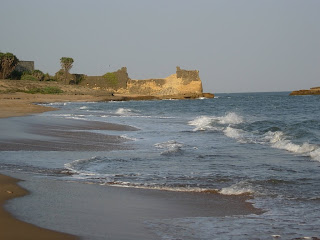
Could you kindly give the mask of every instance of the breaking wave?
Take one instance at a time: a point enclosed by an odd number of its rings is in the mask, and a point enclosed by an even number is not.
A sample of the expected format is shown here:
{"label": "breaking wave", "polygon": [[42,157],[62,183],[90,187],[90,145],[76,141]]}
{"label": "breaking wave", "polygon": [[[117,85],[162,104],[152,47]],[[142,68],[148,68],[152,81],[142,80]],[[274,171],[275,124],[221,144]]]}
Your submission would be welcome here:
{"label": "breaking wave", "polygon": [[272,132],[270,131],[265,134],[264,139],[271,144],[272,147],[275,148],[285,150],[290,152],[307,156],[311,157],[312,159],[320,161],[320,146],[306,142],[303,143],[299,145],[299,144],[294,143],[287,139],[286,135],[281,131]]}
{"label": "breaking wave", "polygon": [[[281,129],[283,127],[280,122],[265,121],[247,122],[244,121],[243,117],[231,111],[224,116],[216,117],[218,116],[201,116],[187,123],[191,126],[195,126],[194,131],[217,131],[222,133],[229,138],[235,139],[238,143],[244,143],[267,144],[273,148],[285,150],[292,153],[310,157],[315,160],[320,161],[320,146],[306,142],[299,143],[295,143],[290,140],[290,136],[285,134]],[[290,135],[296,136],[295,135],[294,131]]]}
{"label": "breaking wave", "polygon": [[235,125],[239,124],[243,122],[243,118],[235,113],[233,112],[229,112],[231,113],[228,113],[224,116],[219,117],[215,116],[201,116],[189,122],[188,124],[195,127],[193,131],[217,130],[223,130],[226,124],[227,125]]}

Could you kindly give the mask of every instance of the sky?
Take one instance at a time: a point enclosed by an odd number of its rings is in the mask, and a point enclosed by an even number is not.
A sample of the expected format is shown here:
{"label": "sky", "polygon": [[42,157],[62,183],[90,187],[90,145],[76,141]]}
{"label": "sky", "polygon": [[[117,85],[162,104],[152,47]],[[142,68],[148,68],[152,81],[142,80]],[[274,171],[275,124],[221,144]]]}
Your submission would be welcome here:
{"label": "sky", "polygon": [[107,72],[114,71],[124,66],[128,69],[129,77],[133,79],[164,78],[176,72],[176,66],[186,69],[199,70],[205,92],[220,93],[246,92],[289,91],[320,86],[320,0],[160,0],[1,0],[0,9],[0,52],[12,52],[21,60],[34,60],[36,69],[53,74],[60,70],[60,57],[73,57],[74,63],[71,72],[92,75],[102,75]]}

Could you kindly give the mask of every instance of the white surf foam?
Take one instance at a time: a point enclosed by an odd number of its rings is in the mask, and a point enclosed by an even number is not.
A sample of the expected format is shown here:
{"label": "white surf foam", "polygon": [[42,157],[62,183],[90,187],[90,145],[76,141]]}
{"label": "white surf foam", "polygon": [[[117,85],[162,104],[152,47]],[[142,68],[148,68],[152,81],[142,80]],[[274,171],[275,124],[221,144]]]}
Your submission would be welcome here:
{"label": "white surf foam", "polygon": [[242,138],[242,134],[240,133],[243,132],[239,129],[237,129],[227,126],[229,127],[226,127],[223,131],[226,136],[234,139],[238,139]]}
{"label": "white surf foam", "polygon": [[195,126],[195,129],[192,131],[200,131],[211,130],[213,129],[213,125],[212,127],[211,124],[214,118],[207,116],[200,116],[193,120],[188,123],[189,125],[194,126]]}
{"label": "white surf foam", "polygon": [[222,124],[239,124],[243,122],[243,118],[239,115],[235,114],[237,113],[231,112],[229,113],[226,114],[226,115],[222,117],[218,117],[219,123]]}
{"label": "white surf foam", "polygon": [[218,193],[220,192],[216,189],[210,189],[195,187],[173,187],[154,185],[144,185],[127,182],[116,181],[114,182],[106,182],[105,185],[109,185],[119,187],[131,188],[144,189],[148,189],[164,191],[177,192],[187,192],[206,193]]}

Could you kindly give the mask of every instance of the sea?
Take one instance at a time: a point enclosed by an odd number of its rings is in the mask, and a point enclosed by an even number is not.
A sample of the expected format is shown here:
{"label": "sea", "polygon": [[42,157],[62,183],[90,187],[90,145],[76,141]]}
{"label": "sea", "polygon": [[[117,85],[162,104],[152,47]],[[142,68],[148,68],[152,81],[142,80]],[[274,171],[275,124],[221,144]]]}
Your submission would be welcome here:
{"label": "sea", "polygon": [[190,240],[201,239],[205,240],[216,239],[320,239],[320,96],[289,96],[289,92],[273,92],[271,93],[246,93],[218,94],[212,99],[144,101],[79,102],[51,103],[43,105],[59,108],[58,111],[47,112],[36,116],[41,121],[60,119],[75,119],[83,121],[95,121],[127,125],[136,128],[136,131],[115,131],[93,130],[99,134],[120,135],[132,149],[105,153],[93,152],[80,153],[70,156],[61,167],[54,161],[41,162],[35,158],[30,157],[28,166],[18,157],[13,157],[11,152],[1,152],[2,159],[11,154],[11,162],[5,167],[21,171],[33,171],[39,174],[46,174],[46,169],[62,168],[67,174],[62,176],[51,171],[49,176],[64,181],[77,181],[86,183],[134,188],[155,189],[162,191],[191,192],[205,192],[212,194],[235,195],[246,195],[251,197],[249,201],[257,208],[262,209],[265,213],[240,216],[183,218],[159,220],[148,223],[150,227],[161,239],[170,240],[185,239]]}

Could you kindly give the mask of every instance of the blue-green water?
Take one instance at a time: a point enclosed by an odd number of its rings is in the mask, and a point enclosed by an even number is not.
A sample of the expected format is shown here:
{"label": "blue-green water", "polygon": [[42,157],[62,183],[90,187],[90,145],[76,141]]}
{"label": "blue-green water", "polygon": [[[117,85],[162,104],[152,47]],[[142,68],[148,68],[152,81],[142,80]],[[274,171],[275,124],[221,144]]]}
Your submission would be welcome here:
{"label": "blue-green water", "polygon": [[[129,140],[126,144],[132,146],[134,150],[108,152],[93,155],[89,152],[76,154],[74,158],[70,157],[61,167],[75,174],[71,176],[64,176],[65,180],[72,180],[119,186],[162,189],[161,190],[198,192],[210,190],[229,195],[249,194],[253,196],[252,201],[256,207],[264,209],[265,213],[261,215],[255,215],[219,218],[192,218],[159,220],[149,223],[151,228],[163,239],[272,239],[279,234],[283,240],[306,237],[320,237],[320,96],[288,96],[288,93],[248,93],[246,94],[219,94],[213,99],[158,101],[139,101],[96,103],[54,103],[48,105],[61,108],[59,111],[45,113],[37,117],[41,121],[64,118],[79,119],[86,121],[99,121],[129,125],[140,129],[136,131],[121,132],[122,137]],[[39,168],[57,168],[55,161],[49,161]],[[118,132],[96,131],[102,134],[119,134]],[[29,161],[31,165],[36,166],[36,162]],[[16,164],[21,164],[17,159]]]}

